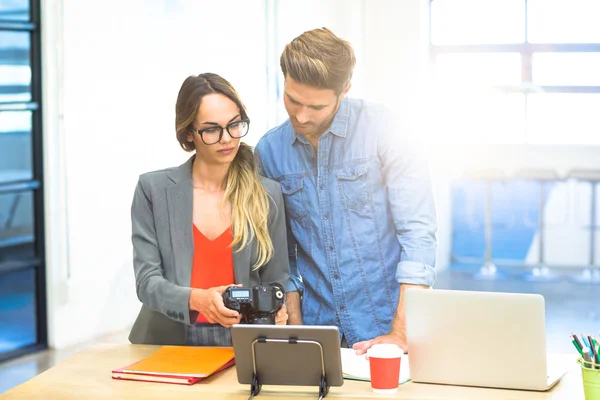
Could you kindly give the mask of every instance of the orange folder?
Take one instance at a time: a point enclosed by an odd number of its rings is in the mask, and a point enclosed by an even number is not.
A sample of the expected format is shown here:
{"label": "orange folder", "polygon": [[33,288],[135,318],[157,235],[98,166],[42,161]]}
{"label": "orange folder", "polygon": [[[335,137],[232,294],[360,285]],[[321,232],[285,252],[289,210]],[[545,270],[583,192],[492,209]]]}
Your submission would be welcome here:
{"label": "orange folder", "polygon": [[217,372],[232,366],[235,362],[233,348],[219,347],[162,346],[159,350],[148,357],[135,363],[112,371],[112,378],[117,379],[136,380],[152,382],[173,383],[190,385]]}

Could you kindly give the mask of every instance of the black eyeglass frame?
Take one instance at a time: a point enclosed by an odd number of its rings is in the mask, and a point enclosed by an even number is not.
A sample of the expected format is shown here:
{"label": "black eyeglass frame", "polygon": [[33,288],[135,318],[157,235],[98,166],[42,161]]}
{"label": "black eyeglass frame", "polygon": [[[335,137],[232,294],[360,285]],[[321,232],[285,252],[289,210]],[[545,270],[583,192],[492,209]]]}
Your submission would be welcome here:
{"label": "black eyeglass frame", "polygon": [[[222,140],[224,130],[228,130],[227,131],[231,138],[238,139],[243,137],[247,135],[249,131],[250,119],[240,119],[242,120],[237,120],[230,123],[224,127],[217,125],[212,126],[199,130],[192,126],[190,127],[192,131],[200,135],[202,142],[206,145],[213,145],[218,143]],[[206,142],[203,135],[204,132],[211,129],[214,129],[219,127],[220,131],[218,137],[218,138],[215,142],[209,143]],[[235,136],[231,134],[230,129],[231,126],[240,123],[246,123],[247,127],[246,131],[243,135],[239,136]]]}

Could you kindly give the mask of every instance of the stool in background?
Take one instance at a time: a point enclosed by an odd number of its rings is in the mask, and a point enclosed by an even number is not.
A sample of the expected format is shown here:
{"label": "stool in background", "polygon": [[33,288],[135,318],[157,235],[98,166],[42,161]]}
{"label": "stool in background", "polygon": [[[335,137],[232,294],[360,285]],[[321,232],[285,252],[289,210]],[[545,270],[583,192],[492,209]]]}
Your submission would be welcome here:
{"label": "stool in background", "polygon": [[588,265],[579,276],[578,276],[572,280],[582,283],[600,283],[600,272],[597,265],[595,263],[595,257],[596,219],[597,209],[596,205],[597,201],[597,186],[600,181],[600,170],[582,169],[574,169],[569,172],[567,178],[574,179],[583,182],[588,182],[591,186],[590,227],[590,248],[589,261]]}
{"label": "stool in background", "polygon": [[554,281],[559,277],[555,274],[551,273],[545,261],[544,249],[545,249],[545,217],[546,184],[559,180],[559,176],[554,170],[548,169],[523,169],[515,172],[515,178],[525,180],[534,181],[539,183],[538,226],[539,247],[538,248],[538,262],[533,268],[531,272],[526,273],[522,276],[524,280],[541,282],[544,281]]}
{"label": "stool in background", "polygon": [[505,182],[507,178],[505,173],[501,170],[497,169],[473,169],[465,172],[464,178],[485,182],[485,218],[484,222],[485,242],[485,250],[484,263],[474,277],[475,279],[484,280],[495,280],[505,278],[504,274],[500,273],[493,262],[492,251],[492,184],[495,182]]}

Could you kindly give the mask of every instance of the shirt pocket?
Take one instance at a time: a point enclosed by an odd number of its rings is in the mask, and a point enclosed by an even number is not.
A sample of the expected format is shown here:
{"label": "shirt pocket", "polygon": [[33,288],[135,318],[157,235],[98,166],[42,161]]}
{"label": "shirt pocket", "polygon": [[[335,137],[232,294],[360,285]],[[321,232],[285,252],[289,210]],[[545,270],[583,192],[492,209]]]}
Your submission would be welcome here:
{"label": "shirt pocket", "polygon": [[304,197],[304,193],[303,177],[290,177],[282,180],[280,182],[286,208],[286,213],[291,217],[295,219],[301,219],[307,214],[307,210]]}
{"label": "shirt pocket", "polygon": [[369,198],[368,173],[367,165],[362,164],[360,165],[345,166],[335,170],[335,174],[337,178],[338,190],[344,207],[351,210],[359,210],[366,206]]}

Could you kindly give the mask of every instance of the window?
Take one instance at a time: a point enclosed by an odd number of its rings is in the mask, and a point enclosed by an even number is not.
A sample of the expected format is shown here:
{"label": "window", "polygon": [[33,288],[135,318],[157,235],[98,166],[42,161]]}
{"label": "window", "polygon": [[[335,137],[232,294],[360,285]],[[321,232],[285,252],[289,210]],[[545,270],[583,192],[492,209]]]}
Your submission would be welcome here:
{"label": "window", "polygon": [[594,114],[600,105],[600,28],[596,18],[600,13],[600,2],[596,0],[431,0],[431,54],[434,65],[436,97],[444,99],[443,103],[436,99],[436,114],[453,117],[438,120],[446,125],[443,130],[454,129],[453,139],[464,142],[556,144],[600,144],[600,126],[594,120]]}
{"label": "window", "polygon": [[15,271],[3,274],[0,280],[0,319],[3,323],[0,327],[0,334],[2,338],[0,341],[0,354],[7,354],[28,346],[36,345],[37,339],[36,319],[30,317],[36,314],[36,278],[34,269],[28,268],[29,269]]}
{"label": "window", "polygon": [[432,43],[439,46],[448,45],[524,43],[525,37],[525,14],[522,0],[432,0],[431,5],[431,35]]}
{"label": "window", "polygon": [[26,22],[30,21],[30,4],[29,0],[3,0],[0,4],[0,20],[7,21],[22,21]]}
{"label": "window", "polygon": [[40,7],[39,0],[2,0],[0,4],[0,322],[0,361],[45,348],[47,344],[45,281],[44,216],[41,117],[41,82],[39,13]]}

